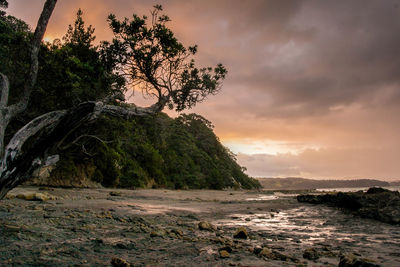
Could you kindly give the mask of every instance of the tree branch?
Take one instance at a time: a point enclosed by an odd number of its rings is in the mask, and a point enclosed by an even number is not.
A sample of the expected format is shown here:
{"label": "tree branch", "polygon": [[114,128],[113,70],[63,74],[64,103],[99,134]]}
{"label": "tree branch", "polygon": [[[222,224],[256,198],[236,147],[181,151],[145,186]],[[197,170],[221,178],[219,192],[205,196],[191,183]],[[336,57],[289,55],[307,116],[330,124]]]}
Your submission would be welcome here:
{"label": "tree branch", "polygon": [[6,107],[8,103],[9,89],[9,81],[7,76],[2,73],[0,73],[1,79],[2,79],[1,86],[1,94],[0,105],[0,109],[2,109]]}
{"label": "tree branch", "polygon": [[15,104],[8,107],[9,118],[13,118],[18,114],[24,111],[27,107],[32,89],[36,82],[38,70],[38,56],[41,42],[45,33],[48,23],[48,22],[55,7],[57,0],[46,0],[40,17],[37,24],[34,34],[31,46],[30,57],[30,70],[27,78],[25,81],[23,95],[19,101]]}

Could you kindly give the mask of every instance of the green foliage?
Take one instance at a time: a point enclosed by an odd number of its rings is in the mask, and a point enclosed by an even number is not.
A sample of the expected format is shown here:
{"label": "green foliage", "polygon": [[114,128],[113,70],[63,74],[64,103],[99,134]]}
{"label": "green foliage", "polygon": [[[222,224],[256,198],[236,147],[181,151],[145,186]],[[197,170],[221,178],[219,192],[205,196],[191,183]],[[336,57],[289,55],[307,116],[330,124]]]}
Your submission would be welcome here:
{"label": "green foliage", "polygon": [[66,34],[63,38],[64,43],[80,46],[92,47],[92,42],[97,38],[93,35],[95,30],[91,25],[85,29],[85,24],[82,17],[83,13],[81,9],[78,9],[77,13],[77,17],[75,21],[74,26],[70,25],[68,26],[68,30]]}
{"label": "green foliage", "polygon": [[[0,0],[0,9],[7,8],[8,8],[8,2],[5,0]],[[0,10],[0,16],[4,16],[5,14],[5,12],[4,11]]]}
{"label": "green foliage", "polygon": [[8,6],[8,2],[5,0],[0,0],[0,8],[7,8]]}
{"label": "green foliage", "polygon": [[173,33],[166,25],[170,20],[168,16],[158,14],[163,8],[159,5],[155,5],[152,13],[151,20],[145,16],[141,17],[134,14],[131,20],[126,18],[120,22],[112,13],[107,19],[115,37],[111,43],[103,42],[103,58],[114,65],[132,87],[140,88],[145,96],[166,100],[169,107],[174,108],[178,111],[193,107],[196,103],[203,101],[207,95],[214,94],[218,91],[227,71],[221,63],[214,68],[197,68],[192,57],[197,51],[197,46],[185,47],[176,38]]}
{"label": "green foliage", "polygon": [[[260,183],[243,173],[243,169],[237,164],[233,154],[219,142],[212,130],[212,124],[204,118],[195,114],[183,115],[173,120],[163,113],[154,117],[140,118],[130,121],[106,117],[94,125],[88,131],[95,132],[103,142],[93,138],[83,141],[81,145],[86,147],[87,151],[93,156],[93,160],[96,171],[92,178],[106,186],[135,187],[162,187],[179,189],[200,188],[222,189],[227,188],[258,188]],[[81,146],[77,146],[74,150],[67,153],[80,153]],[[86,155],[76,156],[76,164],[80,164],[80,160]],[[76,135],[86,134],[81,132]],[[113,140],[111,143],[106,140]]]}
{"label": "green foliage", "polygon": [[16,98],[20,95],[21,89],[24,83],[24,76],[29,68],[29,64],[28,51],[30,39],[32,35],[27,24],[23,21],[11,16],[0,13],[0,71],[8,77],[10,81],[10,87],[15,89],[10,91],[10,104],[16,102]]}
{"label": "green foliage", "polygon": [[[162,99],[167,98],[169,104],[177,110],[188,108],[201,101],[208,95],[216,92],[225,76],[227,70],[221,65],[211,68],[197,69],[190,57],[198,51],[196,46],[185,48],[166,25],[169,19],[166,15],[158,16],[162,6],[155,6],[150,23],[147,18],[134,15],[132,20],[118,21],[112,14],[108,19],[116,38],[110,43],[103,43],[101,48],[93,46],[94,30],[91,26],[85,27],[82,11],[78,10],[75,23],[69,26],[63,41],[57,40],[52,43],[42,44],[39,59],[39,75],[27,111],[8,127],[12,134],[28,121],[46,112],[59,109],[66,109],[85,101],[94,101],[125,91],[125,81],[141,86],[145,93]],[[183,115],[173,120],[161,112],[153,117],[137,118],[129,121],[124,119],[105,117],[95,123],[74,131],[69,136],[65,146],[60,148],[61,159],[52,175],[62,178],[85,176],[106,186],[135,187],[202,188],[220,189],[230,187],[254,188],[259,186],[258,182],[244,174],[242,169],[236,162],[234,155],[226,148],[222,146],[212,130],[212,123],[197,114]],[[0,70],[10,78],[12,90],[10,102],[16,101],[19,94],[18,88],[22,88],[29,61],[27,50],[32,33],[24,22],[13,17],[0,13]],[[4,7],[6,2],[0,0]]]}
{"label": "green foliage", "polygon": [[87,101],[102,99],[110,95],[123,90],[123,81],[115,75],[111,73],[110,68],[100,58],[100,52],[97,47],[93,47],[94,35],[94,30],[91,25],[85,29],[85,25],[82,18],[83,12],[79,9],[77,13],[77,17],[73,26],[69,25],[67,33],[63,38],[63,43],[56,39],[52,44],[44,44],[41,49],[39,61],[39,71],[37,84],[33,92],[28,110],[29,118],[54,110],[69,108],[82,102]]}

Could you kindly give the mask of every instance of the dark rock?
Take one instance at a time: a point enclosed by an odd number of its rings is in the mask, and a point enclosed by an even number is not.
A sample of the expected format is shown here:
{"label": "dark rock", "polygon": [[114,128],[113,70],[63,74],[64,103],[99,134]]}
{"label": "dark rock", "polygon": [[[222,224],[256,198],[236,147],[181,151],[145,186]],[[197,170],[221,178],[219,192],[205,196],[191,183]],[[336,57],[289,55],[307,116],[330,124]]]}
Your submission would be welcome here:
{"label": "dark rock", "polygon": [[317,253],[316,249],[312,248],[310,248],[306,249],[303,253],[303,258],[308,259],[313,261],[318,259],[320,257],[318,251]]}
{"label": "dark rock", "polygon": [[253,249],[253,253],[257,255],[262,251],[262,248],[260,247],[256,247]]}
{"label": "dark rock", "polygon": [[378,187],[372,187],[368,189],[366,193],[367,194],[373,194],[386,192],[390,192],[390,190]]}
{"label": "dark rock", "polygon": [[220,251],[224,250],[230,253],[233,251],[231,247],[229,246],[225,246],[221,248],[218,250]]}
{"label": "dark rock", "polygon": [[360,216],[377,220],[393,224],[400,224],[400,193],[396,191],[392,191],[382,188],[372,187],[365,193],[361,191],[344,193],[340,192],[333,194],[311,195],[300,195],[296,197],[299,202],[305,202],[315,204],[326,204],[346,209],[351,211],[355,214]]}
{"label": "dark rock", "polygon": [[236,231],[234,235],[233,236],[234,238],[241,239],[246,239],[248,238],[248,234],[246,229],[243,227],[239,227]]}
{"label": "dark rock", "polygon": [[108,193],[110,194],[108,195],[113,196],[120,196],[123,194],[119,191],[112,191]]}
{"label": "dark rock", "polygon": [[347,255],[342,255],[340,258],[339,267],[380,267],[380,265],[376,264],[373,260],[361,258],[359,258],[353,254],[345,254]]}
{"label": "dark rock", "polygon": [[126,261],[120,258],[114,257],[113,257],[111,261],[111,265],[114,267],[130,267],[131,265]]}

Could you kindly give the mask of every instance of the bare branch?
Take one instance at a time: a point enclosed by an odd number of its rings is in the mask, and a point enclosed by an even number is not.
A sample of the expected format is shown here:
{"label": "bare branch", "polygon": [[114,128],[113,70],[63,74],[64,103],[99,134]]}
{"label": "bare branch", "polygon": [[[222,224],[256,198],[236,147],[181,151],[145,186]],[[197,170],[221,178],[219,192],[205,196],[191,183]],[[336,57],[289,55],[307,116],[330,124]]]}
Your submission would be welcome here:
{"label": "bare branch", "polygon": [[9,90],[9,81],[7,76],[2,73],[0,73],[1,79],[2,79],[1,86],[1,92],[0,109],[1,109],[7,106],[8,102]]}
{"label": "bare branch", "polygon": [[8,107],[9,116],[12,118],[26,109],[27,107],[32,89],[36,82],[38,70],[38,56],[40,48],[40,45],[47,27],[48,22],[53,11],[55,7],[57,0],[46,0],[46,1],[36,27],[31,46],[30,57],[30,70],[27,79],[25,80],[23,96],[21,98],[18,103]]}
{"label": "bare branch", "polygon": [[61,119],[68,111],[62,110],[60,111],[56,111],[50,112],[36,118],[19,130],[13,137],[10,141],[5,150],[4,158],[2,164],[1,170],[3,171],[5,166],[4,165],[8,161],[13,161],[18,155],[20,151],[26,140],[37,133],[41,130],[48,126],[53,125]]}
{"label": "bare branch", "polygon": [[70,143],[65,146],[60,148],[61,150],[65,150],[69,148],[73,145],[82,145],[83,148],[84,146],[83,144],[79,144],[78,141],[83,138],[89,137],[97,140],[104,144],[112,143],[115,141],[106,141],[102,139],[97,136],[93,135],[81,135],[76,138]]}

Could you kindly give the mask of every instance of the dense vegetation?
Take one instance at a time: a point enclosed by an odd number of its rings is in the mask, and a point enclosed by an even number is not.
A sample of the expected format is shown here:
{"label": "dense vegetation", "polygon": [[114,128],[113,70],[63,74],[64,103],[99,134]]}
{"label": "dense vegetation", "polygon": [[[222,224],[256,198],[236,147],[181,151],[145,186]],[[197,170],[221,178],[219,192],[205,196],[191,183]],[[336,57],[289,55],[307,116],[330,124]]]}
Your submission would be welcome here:
{"label": "dense vegetation", "polygon": [[[211,123],[199,115],[191,114],[172,119],[162,113],[157,115],[129,120],[118,118],[105,117],[83,129],[77,129],[69,136],[70,142],[59,147],[57,152],[61,156],[53,175],[67,179],[72,176],[79,176],[83,170],[88,177],[106,186],[137,187],[202,188],[222,189],[227,187],[244,188],[259,187],[259,183],[243,173],[243,169],[237,164],[234,155],[220,143],[213,132]],[[42,44],[39,61],[40,66],[37,83],[35,87],[27,110],[9,125],[10,133],[8,138],[18,129],[33,118],[52,110],[69,108],[84,101],[103,99],[111,95],[120,95],[111,100],[114,104],[127,105],[118,102],[123,98],[129,79],[114,69],[120,64],[120,57],[116,56],[117,47],[120,43],[104,43],[99,46],[94,46],[94,29],[90,26],[86,28],[79,9],[74,25],[70,26],[62,40],[56,40],[52,43]],[[0,20],[0,71],[9,77],[12,88],[22,88],[24,74],[28,71],[28,53],[23,53],[29,45],[32,34],[25,22],[1,12]],[[217,88],[212,79],[220,79],[227,72],[221,65],[215,70],[218,76],[210,76],[211,69],[196,70],[190,64],[191,72],[185,73],[187,81],[198,86],[205,86],[211,91]],[[185,101],[190,96],[189,107],[200,99],[192,99],[193,95],[174,93],[172,97],[177,109],[183,109]],[[9,102],[17,101],[18,90],[13,90]],[[197,48],[192,46],[190,52],[194,54]],[[111,21],[115,30],[115,16]],[[139,23],[144,21],[136,17]],[[145,54],[140,55],[147,59]]]}
{"label": "dense vegetation", "polygon": [[66,152],[53,175],[70,176],[82,173],[76,166],[85,166],[86,173],[90,178],[107,186],[136,187],[165,187],[178,189],[183,188],[205,188],[220,189],[228,187],[239,188],[253,188],[258,186],[258,182],[244,174],[242,169],[236,162],[232,153],[219,142],[212,130],[212,125],[202,117],[194,114],[182,115],[174,120],[162,113],[154,117],[139,118],[129,121],[106,117],[94,125],[87,131],[94,132],[99,139],[88,136],[85,141],[86,150],[84,154],[80,146],[76,146]]}

